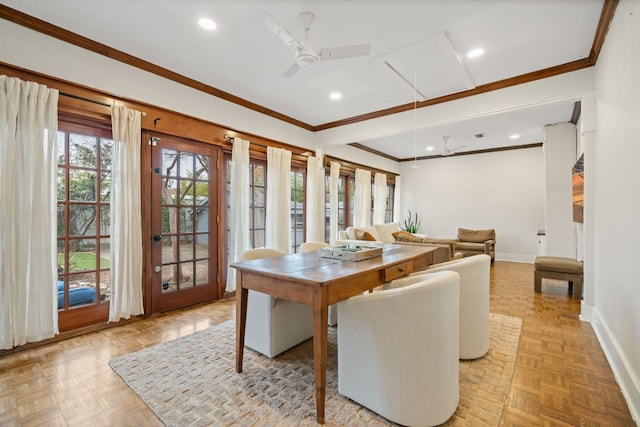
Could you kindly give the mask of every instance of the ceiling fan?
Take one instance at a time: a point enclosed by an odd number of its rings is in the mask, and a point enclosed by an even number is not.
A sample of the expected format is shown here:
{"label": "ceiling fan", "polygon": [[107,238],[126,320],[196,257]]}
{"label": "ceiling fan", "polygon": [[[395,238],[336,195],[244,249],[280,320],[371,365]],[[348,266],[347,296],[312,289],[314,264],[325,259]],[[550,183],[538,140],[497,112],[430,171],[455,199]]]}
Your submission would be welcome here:
{"label": "ceiling fan", "polygon": [[332,60],[367,55],[370,50],[370,45],[357,45],[328,48],[323,48],[315,51],[311,46],[309,39],[309,33],[315,16],[312,12],[304,11],[299,14],[299,17],[302,21],[305,33],[305,38],[303,44],[294,39],[288,31],[281,27],[269,13],[265,11],[262,15],[264,21],[269,30],[275,34],[284,44],[295,51],[294,61],[290,67],[283,73],[282,77],[292,77],[300,68],[312,65],[320,61]]}
{"label": "ceiling fan", "polygon": [[466,145],[462,145],[451,148],[448,147],[448,141],[450,137],[448,136],[443,136],[444,146],[443,150],[440,153],[441,156],[447,156],[455,154],[457,151],[461,149],[466,147]]}

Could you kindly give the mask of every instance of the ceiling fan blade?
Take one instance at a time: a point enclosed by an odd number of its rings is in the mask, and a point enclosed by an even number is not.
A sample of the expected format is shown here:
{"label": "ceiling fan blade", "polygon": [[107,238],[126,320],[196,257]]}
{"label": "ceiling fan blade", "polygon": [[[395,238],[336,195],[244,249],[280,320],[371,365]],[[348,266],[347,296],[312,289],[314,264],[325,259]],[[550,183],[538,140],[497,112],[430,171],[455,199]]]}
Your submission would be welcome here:
{"label": "ceiling fan blade", "polygon": [[294,75],[300,68],[300,66],[296,63],[294,62],[282,75],[282,77],[290,77]]}
{"label": "ceiling fan blade", "polygon": [[279,25],[275,20],[268,12],[264,11],[262,14],[263,21],[269,30],[277,36],[285,45],[294,50],[301,49],[301,44],[291,36],[291,34]]}
{"label": "ceiling fan blade", "polygon": [[318,52],[318,56],[319,56],[321,60],[330,60],[346,58],[360,56],[368,55],[370,51],[370,45],[353,45],[351,46],[346,46],[320,49]]}

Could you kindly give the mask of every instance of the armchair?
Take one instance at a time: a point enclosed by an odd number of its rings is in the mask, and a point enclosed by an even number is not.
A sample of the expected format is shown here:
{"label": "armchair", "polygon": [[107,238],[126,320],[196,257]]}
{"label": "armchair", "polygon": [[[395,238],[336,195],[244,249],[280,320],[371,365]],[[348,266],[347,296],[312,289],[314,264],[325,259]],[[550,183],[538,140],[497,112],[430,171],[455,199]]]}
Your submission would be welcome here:
{"label": "armchair", "polygon": [[457,251],[465,252],[465,256],[485,253],[484,254],[491,256],[491,262],[493,262],[495,257],[495,229],[474,230],[462,228],[458,228],[458,233],[455,246]]}
{"label": "armchair", "polygon": [[338,303],[340,323],[338,329],[338,392],[392,421],[402,425],[439,425],[451,417],[457,408],[459,397],[458,325],[459,297],[459,274],[448,271],[396,280],[393,289],[359,295]]}
{"label": "armchair", "polygon": [[[272,358],[313,336],[313,318],[310,306],[274,297],[257,291],[249,290],[245,337],[245,345],[250,348]],[[277,249],[263,248],[256,248],[244,252],[241,256],[242,261],[273,257],[285,255],[286,253]]]}

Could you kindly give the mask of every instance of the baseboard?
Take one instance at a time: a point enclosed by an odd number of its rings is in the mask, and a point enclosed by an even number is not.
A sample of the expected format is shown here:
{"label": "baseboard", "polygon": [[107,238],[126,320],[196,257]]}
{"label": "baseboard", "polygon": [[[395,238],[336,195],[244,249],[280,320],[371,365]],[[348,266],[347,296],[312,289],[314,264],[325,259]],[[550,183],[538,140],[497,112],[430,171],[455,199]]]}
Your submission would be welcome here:
{"label": "baseboard", "polygon": [[616,339],[610,332],[610,330],[597,308],[593,308],[590,314],[592,326],[614,374],[615,379],[620,387],[629,408],[632,417],[637,425],[640,420],[640,380],[638,373],[634,372],[628,359],[620,349]]}
{"label": "baseboard", "polygon": [[535,255],[524,254],[520,254],[506,253],[496,252],[495,257],[496,260],[514,262],[529,263],[533,264],[535,260]]}

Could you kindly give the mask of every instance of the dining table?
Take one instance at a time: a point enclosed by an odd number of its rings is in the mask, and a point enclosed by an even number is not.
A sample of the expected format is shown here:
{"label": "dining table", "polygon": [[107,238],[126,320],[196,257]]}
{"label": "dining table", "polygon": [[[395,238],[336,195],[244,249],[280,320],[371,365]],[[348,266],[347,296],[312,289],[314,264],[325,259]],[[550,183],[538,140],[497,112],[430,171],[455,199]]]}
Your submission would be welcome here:
{"label": "dining table", "polygon": [[316,409],[316,421],[322,425],[325,420],[325,408],[328,330],[328,306],[340,301],[368,291],[393,280],[423,269],[432,264],[435,247],[418,245],[387,243],[379,246],[382,250],[380,255],[356,261],[351,261],[326,257],[327,251],[321,250],[289,254],[276,257],[236,262],[229,265],[236,269],[237,276],[236,295],[236,372],[242,374],[248,294],[249,290],[260,292],[276,297],[312,306],[313,324],[313,343]]}

